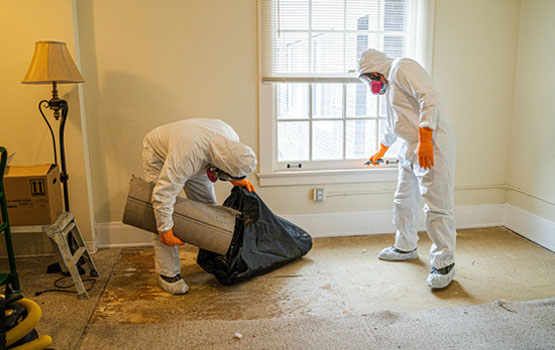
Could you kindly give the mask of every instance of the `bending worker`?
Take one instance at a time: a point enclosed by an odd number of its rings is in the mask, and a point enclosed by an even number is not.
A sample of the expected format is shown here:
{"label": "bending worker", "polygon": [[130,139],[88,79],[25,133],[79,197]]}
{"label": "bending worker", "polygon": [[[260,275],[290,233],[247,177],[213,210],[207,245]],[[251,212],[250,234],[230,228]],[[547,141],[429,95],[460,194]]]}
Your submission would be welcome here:
{"label": "bending worker", "polygon": [[212,205],[217,204],[213,184],[218,178],[228,180],[235,186],[245,187],[249,192],[255,190],[251,182],[243,178],[254,171],[256,164],[256,157],[251,148],[239,142],[239,137],[231,127],[222,121],[214,119],[195,118],[183,120],[157,127],[148,133],[143,140],[143,168],[146,180],[155,183],[152,198],[158,233],[153,239],[155,258],[155,266],[160,286],[165,291],[172,294],[184,294],[190,289],[180,275],[180,261],[177,246],[184,243],[173,234],[173,221],[172,217],[175,201],[179,193],[183,188],[188,199]]}
{"label": "bending worker", "polygon": [[418,259],[417,247],[418,237],[416,227],[422,197],[425,203],[424,208],[427,232],[432,242],[430,254],[432,268],[427,280],[427,285],[434,289],[443,288],[449,285],[455,274],[455,263],[454,254],[456,242],[456,234],[453,210],[454,202],[455,137],[450,122],[440,103],[438,94],[433,87],[431,79],[423,68],[414,60],[405,58],[391,59],[381,52],[369,48],[359,56],[359,78],[371,87],[372,93],[385,95],[387,110],[387,126],[381,142],[379,151],[369,159],[376,166],[376,161],[384,156],[388,148],[399,138],[402,143],[399,155],[399,177],[397,189],[394,197],[393,220],[397,229],[394,246],[386,248],[379,253],[379,259],[391,261]]}

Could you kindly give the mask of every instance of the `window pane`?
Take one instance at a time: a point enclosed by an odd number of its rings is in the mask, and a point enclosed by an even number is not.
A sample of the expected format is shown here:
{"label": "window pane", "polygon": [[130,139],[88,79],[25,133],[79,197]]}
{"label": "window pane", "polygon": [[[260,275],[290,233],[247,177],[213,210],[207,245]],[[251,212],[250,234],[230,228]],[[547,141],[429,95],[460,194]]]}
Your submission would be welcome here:
{"label": "window pane", "polygon": [[287,83],[285,84],[277,84],[277,101],[278,119],[304,119],[309,117],[309,84],[304,84],[294,83],[296,84]]}
{"label": "window pane", "polygon": [[346,58],[347,70],[356,70],[359,56],[362,52],[369,48],[378,48],[378,38],[377,34],[357,33],[348,33],[346,36]]}
{"label": "window pane", "polygon": [[294,73],[307,72],[309,66],[308,33],[281,33],[280,37],[276,37],[276,46],[274,54],[275,63],[273,67],[275,73]]}
{"label": "window pane", "polygon": [[316,73],[344,73],[344,60],[343,33],[312,33],[312,53],[313,71]]}
{"label": "window pane", "polygon": [[383,50],[388,56],[392,58],[403,57],[405,56],[405,42],[403,36],[398,36],[386,35],[383,39],[384,41],[383,46]]}
{"label": "window pane", "polygon": [[384,31],[403,31],[405,28],[405,8],[406,0],[385,0],[384,5]]}
{"label": "window pane", "polygon": [[377,104],[378,98],[370,93],[369,88],[364,84],[346,84],[346,118],[356,118],[377,117],[378,115]]}
{"label": "window pane", "polygon": [[344,30],[344,25],[343,21],[344,17],[344,2],[336,0],[312,0],[312,29],[317,30]]}
{"label": "window pane", "polygon": [[313,121],[313,153],[312,160],[336,160],[343,159],[343,121]]}
{"label": "window pane", "polygon": [[347,30],[367,30],[374,31],[378,30],[379,18],[379,12],[378,1],[374,0],[351,0],[347,2]]}
{"label": "window pane", "polygon": [[384,95],[382,95],[378,97],[379,103],[379,117],[382,118],[387,118],[387,111],[386,96]]}
{"label": "window pane", "polygon": [[313,118],[342,118],[343,102],[342,84],[313,84]]}
{"label": "window pane", "polygon": [[309,159],[309,122],[278,122],[278,162],[289,161],[301,161]]}
{"label": "window pane", "polygon": [[377,143],[376,126],[376,120],[353,120],[345,122],[347,126],[346,133],[346,159],[356,159],[369,158],[376,150]]}
{"label": "window pane", "polygon": [[279,23],[276,23],[276,30],[308,30],[309,16],[308,3],[310,2],[307,0],[279,0]]}

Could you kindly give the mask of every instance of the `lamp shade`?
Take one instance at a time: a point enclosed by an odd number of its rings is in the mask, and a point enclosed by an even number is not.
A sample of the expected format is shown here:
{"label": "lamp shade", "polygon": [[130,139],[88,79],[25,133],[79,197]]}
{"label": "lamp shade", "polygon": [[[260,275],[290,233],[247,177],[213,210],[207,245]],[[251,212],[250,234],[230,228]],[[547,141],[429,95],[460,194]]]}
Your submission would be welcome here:
{"label": "lamp shade", "polygon": [[24,84],[47,84],[55,82],[58,83],[83,83],[84,79],[74,62],[67,48],[66,43],[53,41],[39,41],[35,43],[35,49],[31,63],[25,76],[22,82]]}

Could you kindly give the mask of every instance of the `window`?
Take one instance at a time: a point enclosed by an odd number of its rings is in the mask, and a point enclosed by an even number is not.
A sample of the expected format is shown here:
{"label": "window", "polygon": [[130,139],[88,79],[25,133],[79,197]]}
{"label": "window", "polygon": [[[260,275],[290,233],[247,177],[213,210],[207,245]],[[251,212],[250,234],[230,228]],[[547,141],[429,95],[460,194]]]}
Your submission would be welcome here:
{"label": "window", "polygon": [[[365,86],[359,82],[356,75],[358,55],[369,47],[386,52],[391,57],[412,57],[427,67],[429,22],[432,0],[259,0],[259,29],[261,148],[261,173],[292,170],[343,169],[361,168],[362,162],[375,152],[386,123],[385,102],[383,98],[371,95]],[[387,157],[396,155],[395,146],[388,152]]]}

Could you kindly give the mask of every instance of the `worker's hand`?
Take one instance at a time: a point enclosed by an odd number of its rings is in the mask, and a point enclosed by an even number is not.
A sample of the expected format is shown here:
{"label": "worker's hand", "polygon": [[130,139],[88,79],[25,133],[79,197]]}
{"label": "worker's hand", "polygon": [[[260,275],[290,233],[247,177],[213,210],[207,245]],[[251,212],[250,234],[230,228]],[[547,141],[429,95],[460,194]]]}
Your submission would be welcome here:
{"label": "worker's hand", "polygon": [[433,144],[432,139],[433,130],[429,128],[425,127],[426,128],[419,128],[419,142],[417,152],[420,168],[428,169],[434,166]]}
{"label": "worker's hand", "polygon": [[379,163],[376,163],[376,161],[382,158],[383,158],[389,147],[382,144],[380,144],[380,149],[373,155],[369,158],[369,160],[372,164],[373,165],[379,165]]}
{"label": "worker's hand", "polygon": [[254,185],[248,180],[246,179],[245,179],[238,181],[230,180],[231,183],[235,186],[237,186],[245,188],[250,192],[256,192],[255,189]]}
{"label": "worker's hand", "polygon": [[184,242],[183,242],[173,234],[173,229],[171,229],[165,233],[157,232],[159,233],[161,242],[165,245],[169,246],[184,245]]}

